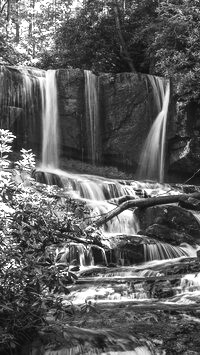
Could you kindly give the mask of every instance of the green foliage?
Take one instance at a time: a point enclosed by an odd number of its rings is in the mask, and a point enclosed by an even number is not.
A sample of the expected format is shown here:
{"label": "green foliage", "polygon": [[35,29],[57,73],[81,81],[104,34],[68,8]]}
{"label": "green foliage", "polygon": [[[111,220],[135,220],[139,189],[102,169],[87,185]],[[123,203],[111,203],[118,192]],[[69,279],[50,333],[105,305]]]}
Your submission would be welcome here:
{"label": "green foliage", "polygon": [[135,66],[138,71],[149,71],[149,60],[146,55],[146,47],[154,33],[153,24],[157,15],[155,11],[157,1],[152,0],[134,1],[127,0],[125,1],[107,1],[103,0],[99,1],[92,1],[88,0],[83,2],[82,6],[76,14],[68,19],[56,32],[55,45],[50,52],[45,52],[42,57],[42,67],[49,63],[53,64],[55,68],[64,67],[79,67],[85,69],[91,69],[97,72],[115,72],[130,71],[126,56],[122,50],[122,45],[120,37],[116,27],[115,3],[117,4],[122,35],[128,52],[129,52]]}
{"label": "green foliage", "polygon": [[187,1],[183,0],[178,1],[172,0],[167,2],[162,1],[157,10],[159,21],[154,40],[148,50],[154,58],[154,72],[159,75],[172,77],[176,90],[177,98],[185,105],[192,101],[200,102],[200,91],[198,83],[200,79],[200,45],[199,41],[200,31],[200,6],[198,1],[194,0]]}
{"label": "green foliage", "polygon": [[30,340],[45,323],[45,317],[50,309],[55,308],[54,316],[59,317],[64,313],[70,311],[64,309],[58,295],[68,293],[68,284],[75,282],[76,278],[69,264],[60,263],[56,258],[56,252],[71,238],[78,233],[82,234],[81,229],[77,227],[81,219],[73,214],[78,205],[66,196],[63,191],[55,186],[48,186],[37,183],[29,176],[35,165],[33,152],[22,149],[22,159],[16,163],[16,168],[13,170],[9,168],[9,161],[7,153],[11,152],[11,146],[14,136],[8,131],[0,130],[1,173],[0,194],[0,300],[0,352],[6,350],[11,353],[16,348]]}
{"label": "green foliage", "polygon": [[21,0],[13,1],[9,0],[0,2],[0,12],[1,16],[0,23],[1,28],[0,45],[1,52],[0,59],[7,64],[21,64],[25,62],[27,64],[34,64],[43,48],[50,48],[54,34],[57,28],[59,28],[63,20],[67,18],[71,11],[72,0],[68,0],[64,1],[60,0],[55,1],[53,0]]}
{"label": "green foliage", "polygon": [[22,159],[17,162],[16,161],[16,166],[19,170],[26,171],[30,173],[35,167],[35,154],[33,154],[31,149],[29,150],[25,150],[27,149],[22,148],[20,152],[21,152],[21,155]]}
{"label": "green foliage", "polygon": [[199,44],[200,30],[200,6],[197,0],[161,0],[123,1],[119,0],[115,1],[94,1],[86,0],[74,16],[69,18],[56,32],[55,45],[50,52],[43,53],[41,63],[43,67],[50,65],[56,68],[71,68],[79,67],[83,69],[90,69],[97,72],[115,72],[130,71],[127,59],[123,52],[118,32],[116,26],[115,4],[117,4],[122,35],[128,52],[137,71],[163,76],[172,77],[174,82],[174,88],[177,98],[183,106],[191,102],[200,102],[200,96],[199,82],[200,64],[199,56],[200,50]]}
{"label": "green foliage", "polygon": [[199,77],[200,69],[199,65],[200,7],[198,0],[115,0],[111,1],[105,0],[84,0],[76,11],[72,6],[72,0],[64,1],[60,0],[56,1],[56,7],[53,0],[31,1],[20,0],[15,2],[9,1],[1,5],[1,18],[0,23],[2,30],[0,37],[1,61],[9,64],[23,63],[40,67],[45,69],[50,68],[76,68],[89,69],[95,72],[116,72],[130,71],[129,59],[131,60],[135,69],[139,72],[149,73],[162,76],[173,77],[176,95],[181,105],[200,101]]}
{"label": "green foliage", "polygon": [[76,68],[89,69],[95,72],[116,72],[130,71],[130,59],[136,71],[169,77],[173,77],[176,95],[181,105],[200,101],[199,77],[200,69],[199,65],[200,9],[199,0],[115,0],[111,1],[105,0],[84,0],[76,11],[72,6],[72,1],[56,1],[56,8],[53,0],[31,1],[20,0],[16,2],[8,2],[11,7],[2,5],[0,22],[2,29],[2,33],[0,37],[1,61],[11,63],[22,63],[34,65],[45,69],[50,68]]}
{"label": "green foliage", "polygon": [[[12,42],[6,40],[6,36],[2,34],[0,34],[0,64],[14,65],[18,63],[20,60],[21,62],[24,60],[24,56],[23,56],[19,53],[16,50],[13,45]],[[1,27],[1,22],[0,25]]]}
{"label": "green foliage", "polygon": [[8,152],[9,154],[12,150],[12,144],[15,137],[10,131],[2,129],[0,129],[0,169],[4,169],[9,167],[10,163],[10,162],[8,159]]}

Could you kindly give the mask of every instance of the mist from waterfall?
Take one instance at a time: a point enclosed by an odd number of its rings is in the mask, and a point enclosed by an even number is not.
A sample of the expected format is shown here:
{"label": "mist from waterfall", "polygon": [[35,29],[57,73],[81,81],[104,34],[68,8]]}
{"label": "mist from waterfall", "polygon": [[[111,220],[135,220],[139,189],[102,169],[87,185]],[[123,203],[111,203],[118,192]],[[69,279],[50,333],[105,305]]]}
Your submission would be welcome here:
{"label": "mist from waterfall", "polygon": [[148,78],[152,87],[153,91],[154,100],[157,108],[158,114],[153,124],[147,137],[143,148],[141,154],[139,164],[139,169],[137,174],[139,179],[155,179],[162,183],[164,179],[165,157],[165,149],[166,131],[168,111],[170,95],[170,85],[169,81],[164,80],[161,78],[149,75]]}
{"label": "mist from waterfall", "polygon": [[58,148],[58,142],[59,138],[58,129],[58,110],[57,93],[56,70],[48,70],[46,73],[46,78],[43,87],[41,87],[42,105],[42,118],[43,132],[42,155],[42,166],[45,167],[58,168],[59,163]]}
{"label": "mist from waterfall", "polygon": [[99,130],[99,101],[98,94],[99,88],[98,77],[90,71],[88,70],[84,70],[85,84],[85,108],[86,112],[87,130],[89,134],[89,147],[90,159],[92,163],[92,164],[96,164],[100,159],[100,153]]}

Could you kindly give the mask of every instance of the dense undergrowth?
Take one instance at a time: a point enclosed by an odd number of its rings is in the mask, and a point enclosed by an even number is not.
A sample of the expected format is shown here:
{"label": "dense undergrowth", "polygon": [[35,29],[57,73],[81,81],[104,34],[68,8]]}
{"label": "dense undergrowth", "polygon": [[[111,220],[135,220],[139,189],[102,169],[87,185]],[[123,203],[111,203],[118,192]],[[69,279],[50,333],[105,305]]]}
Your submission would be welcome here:
{"label": "dense undergrowth", "polygon": [[68,293],[67,285],[75,281],[76,275],[71,271],[72,265],[60,263],[56,256],[60,247],[71,240],[83,237],[86,243],[92,239],[91,228],[87,228],[87,223],[83,216],[86,209],[84,204],[70,199],[63,190],[55,186],[48,186],[35,182],[31,176],[31,172],[35,165],[35,158],[31,150],[21,150],[22,159],[16,163],[14,169],[10,169],[10,162],[8,158],[14,137],[8,130],[0,130],[0,282],[0,353],[15,354],[22,344],[29,342],[46,323],[45,317],[48,311],[53,308],[57,313],[65,312],[60,301],[59,294]]}

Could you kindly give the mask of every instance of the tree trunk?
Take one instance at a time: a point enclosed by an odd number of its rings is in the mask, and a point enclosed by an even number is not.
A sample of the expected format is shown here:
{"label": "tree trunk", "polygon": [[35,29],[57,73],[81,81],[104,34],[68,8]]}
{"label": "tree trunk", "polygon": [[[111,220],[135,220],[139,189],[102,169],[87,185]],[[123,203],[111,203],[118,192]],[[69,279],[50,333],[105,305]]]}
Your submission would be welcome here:
{"label": "tree trunk", "polygon": [[29,4],[31,11],[29,21],[29,33],[30,47],[32,47],[32,51],[31,52],[32,58],[35,58],[35,38],[33,34],[34,30],[34,26],[35,16],[34,12],[35,8],[35,0],[30,0],[30,4]]}
{"label": "tree trunk", "polygon": [[119,10],[119,5],[117,0],[115,0],[113,4],[114,15],[115,19],[116,29],[119,39],[120,43],[120,53],[122,58],[128,63],[129,67],[132,72],[136,72],[132,59],[129,52],[128,51],[123,35],[121,27],[120,17]]}
{"label": "tree trunk", "polygon": [[9,35],[9,26],[10,16],[11,2],[12,1],[8,0],[7,3],[7,11],[6,22],[7,20],[6,25],[6,35],[8,41]]}
{"label": "tree trunk", "polygon": [[1,0],[0,1],[0,13],[2,14],[6,5],[7,5],[8,1],[9,0],[6,1],[2,4]]}
{"label": "tree trunk", "polygon": [[19,17],[19,7],[18,0],[15,0],[15,8],[16,6],[15,13],[15,26],[16,32],[15,41],[18,45],[19,44],[20,38],[20,32]]}
{"label": "tree trunk", "polygon": [[98,219],[95,222],[97,226],[100,226],[115,217],[122,212],[127,209],[132,208],[143,208],[152,207],[152,206],[165,204],[172,203],[176,203],[190,197],[198,199],[200,199],[200,195],[199,191],[194,193],[188,194],[184,194],[165,196],[161,196],[149,198],[139,199],[129,200],[124,202]]}

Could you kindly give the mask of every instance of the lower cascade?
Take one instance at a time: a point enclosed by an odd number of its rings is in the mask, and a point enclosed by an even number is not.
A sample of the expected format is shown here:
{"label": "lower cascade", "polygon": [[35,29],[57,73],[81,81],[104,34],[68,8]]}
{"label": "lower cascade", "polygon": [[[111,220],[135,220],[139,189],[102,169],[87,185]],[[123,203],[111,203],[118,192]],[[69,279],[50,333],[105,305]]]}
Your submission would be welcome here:
{"label": "lower cascade", "polygon": [[[68,242],[56,251],[56,265],[68,265],[71,272],[76,274],[77,280],[68,286],[69,294],[63,296],[63,305],[67,308],[73,305],[75,314],[73,316],[72,326],[66,327],[66,333],[70,340],[67,346],[59,350],[61,354],[135,354],[139,355],[152,354],[168,354],[160,348],[162,342],[133,336],[130,330],[125,332],[119,330],[119,325],[112,334],[109,329],[102,327],[99,322],[101,312],[111,314],[115,308],[121,317],[123,317],[122,309],[126,313],[126,317],[135,317],[133,322],[147,321],[156,323],[160,317],[160,309],[167,309],[176,305],[196,305],[200,290],[199,274],[192,273],[195,269],[200,271],[197,259],[198,244],[184,242],[174,245],[143,234],[141,217],[132,209],[128,209],[101,226],[101,245]],[[55,183],[55,176],[59,177],[59,184],[70,197],[85,204],[89,210],[89,217],[95,220],[116,207],[119,199],[130,196],[137,201],[144,196],[153,196],[161,194],[174,194],[179,191],[169,185],[150,182],[122,181],[95,176],[71,173],[56,169],[46,168],[37,172],[38,176],[50,184]],[[74,326],[77,322],[81,324],[80,320],[81,314],[86,310],[96,318],[95,329]],[[195,222],[199,227],[198,213],[191,213]],[[53,355],[57,352],[47,350],[44,354]],[[167,214],[166,206],[161,207],[162,213]],[[90,349],[85,338],[89,339]],[[91,228],[91,234],[95,232]],[[155,314],[154,308],[158,309]]]}

